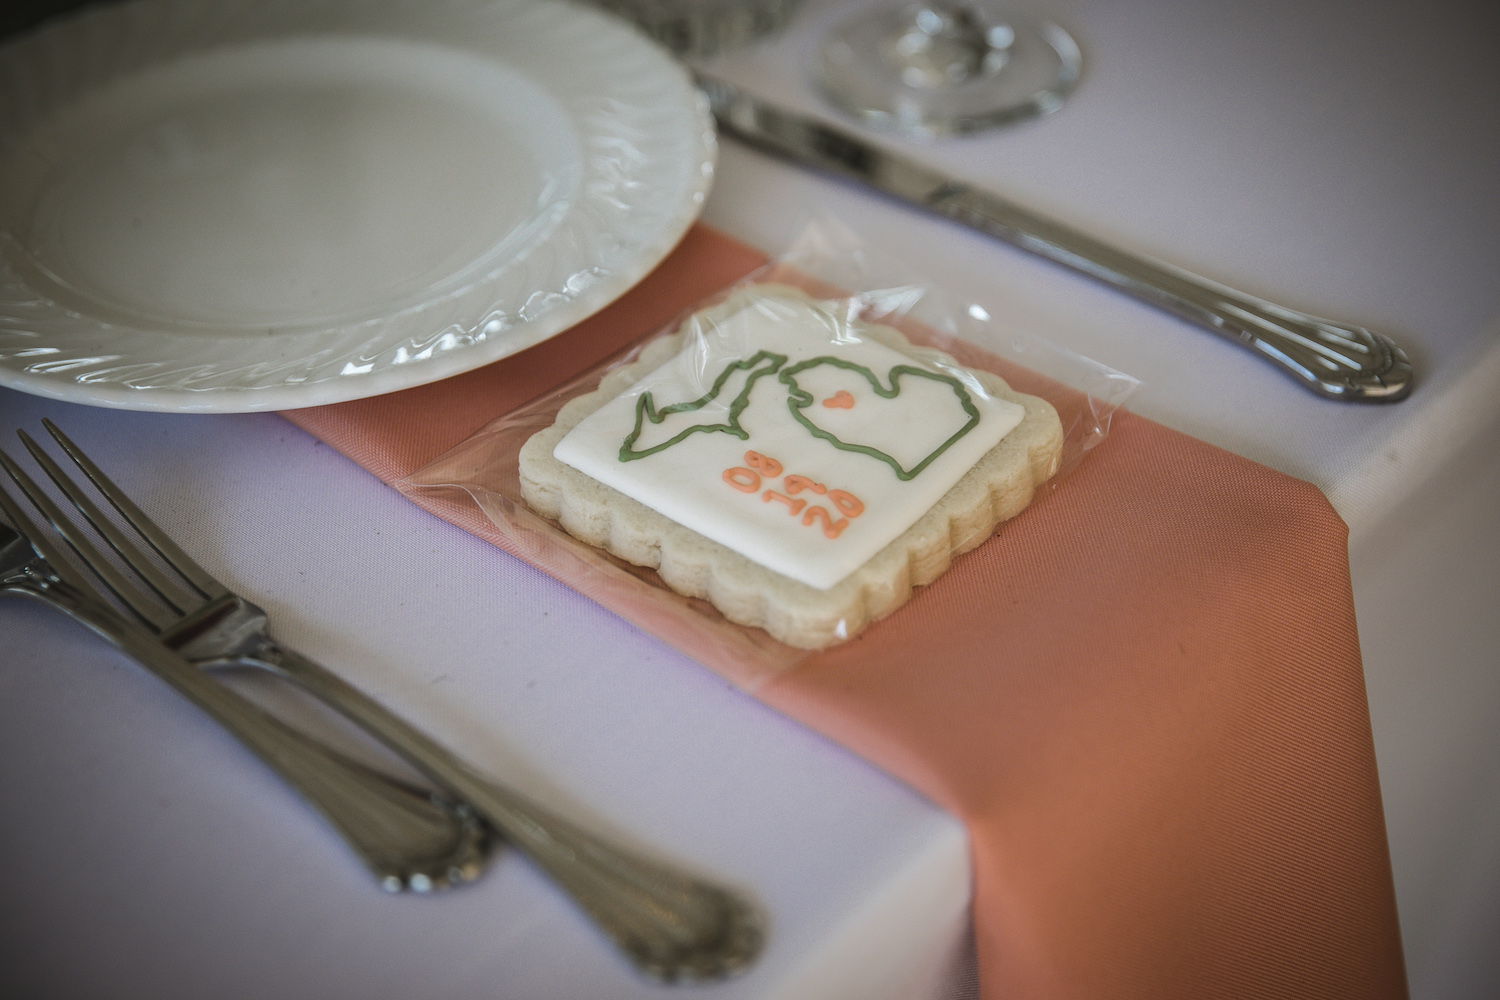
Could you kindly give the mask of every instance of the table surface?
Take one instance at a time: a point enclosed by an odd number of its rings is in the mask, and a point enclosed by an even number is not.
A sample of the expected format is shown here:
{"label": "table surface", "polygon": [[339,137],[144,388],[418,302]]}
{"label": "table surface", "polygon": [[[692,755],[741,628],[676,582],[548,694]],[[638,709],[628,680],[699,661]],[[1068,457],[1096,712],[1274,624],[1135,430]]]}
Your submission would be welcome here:
{"label": "table surface", "polygon": [[[1411,984],[1415,997],[1496,996],[1500,966],[1490,947],[1500,929],[1500,671],[1496,671],[1500,465],[1500,74],[1494,16],[1459,2],[1381,8],[1333,0],[1209,9],[1185,0],[1057,0],[1038,6],[1076,34],[1086,55],[1085,79],[1063,110],[1039,122],[915,149],[918,157],[1098,235],[1272,300],[1391,333],[1412,355],[1420,379],[1410,400],[1390,407],[1320,401],[1240,348],[1036,258],[843,183],[822,179],[725,141],[705,221],[773,253],[813,211],[830,211],[867,240],[1007,322],[1143,379],[1135,411],[1320,485],[1350,524],[1356,601]],[[751,888],[772,916],[771,949],[751,974],[703,996],[909,996],[963,993],[967,872],[961,827],[915,795],[536,571],[414,508],[347,461],[274,415],[202,417],[92,411],[0,390],[0,425],[33,427],[43,414],[58,420],[213,571],[269,608],[280,635],[437,733],[477,763],[571,811]],[[0,866],[10,890],[0,909],[0,966],[35,993],[193,995],[339,996],[380,991],[433,996],[660,995],[636,979],[523,861],[505,854],[476,885],[435,898],[384,896],[309,811],[192,708],[76,628],[40,608],[4,602],[0,713]],[[719,60],[716,71],[776,101],[827,115],[805,71],[818,34],[851,3],[810,0],[784,37]]]}

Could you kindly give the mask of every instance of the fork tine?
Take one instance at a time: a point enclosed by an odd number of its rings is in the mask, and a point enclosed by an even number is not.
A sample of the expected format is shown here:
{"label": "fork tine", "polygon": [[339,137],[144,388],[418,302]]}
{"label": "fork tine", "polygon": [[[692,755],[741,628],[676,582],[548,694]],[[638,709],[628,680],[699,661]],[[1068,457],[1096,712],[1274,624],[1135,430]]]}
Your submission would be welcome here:
{"label": "fork tine", "polygon": [[183,601],[181,583],[170,578],[153,564],[149,557],[109,520],[92,500],[24,430],[17,430],[18,435],[33,458],[52,481],[68,498],[85,520],[141,579],[165,602],[179,613],[184,613],[197,602],[196,594],[191,604]]}
{"label": "fork tine", "polygon": [[[0,463],[21,491],[54,528],[78,557],[136,616],[159,632],[177,620],[178,616],[161,608],[122,574],[14,461],[8,454],[0,449]],[[67,564],[63,559],[48,558],[54,569]],[[29,536],[35,547],[39,532]],[[79,589],[89,590],[93,588],[85,586]]]}
{"label": "fork tine", "polygon": [[228,589],[188,555],[164,532],[116,485],[49,419],[43,417],[42,424],[99,492],[160,556],[206,598],[212,599],[228,595]]}
{"label": "fork tine", "polygon": [[[21,535],[39,558],[48,564],[48,568],[60,579],[76,590],[87,592],[92,589],[82,575],[63,557],[61,552],[18,504],[0,479],[0,510],[15,531]],[[0,464],[4,464],[8,473],[10,469],[9,457],[0,450]]]}

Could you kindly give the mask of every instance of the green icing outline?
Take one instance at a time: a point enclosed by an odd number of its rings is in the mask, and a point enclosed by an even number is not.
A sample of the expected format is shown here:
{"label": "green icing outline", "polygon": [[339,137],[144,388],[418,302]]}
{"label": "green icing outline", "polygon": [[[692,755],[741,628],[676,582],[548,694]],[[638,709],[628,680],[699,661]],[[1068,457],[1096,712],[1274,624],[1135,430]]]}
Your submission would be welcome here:
{"label": "green icing outline", "polygon": [[[820,356],[797,364],[780,372],[777,378],[789,388],[788,405],[792,416],[815,436],[842,450],[868,455],[889,465],[901,481],[908,481],[916,477],[934,460],[980,423],[980,413],[968,392],[956,378],[937,374],[908,365],[896,365],[889,370],[891,389],[884,389],[874,372],[866,366],[831,356]],[[963,409],[971,417],[963,427],[909,471],[902,468],[895,458],[872,447],[844,442],[831,432],[822,429],[808,419],[802,410],[814,402],[814,397],[797,384],[795,377],[799,372],[824,364],[829,364],[861,374],[877,394],[885,398],[894,398],[900,394],[900,376],[910,374],[948,384],[954,391]]]}
{"label": "green icing outline", "polygon": [[[787,356],[763,350],[747,360],[737,360],[727,365],[717,377],[708,393],[694,401],[672,404],[657,411],[651,391],[646,391],[637,399],[634,428],[621,445],[619,456],[620,462],[629,462],[655,454],[679,443],[695,432],[725,432],[746,441],[749,435],[739,423],[739,416],[748,405],[751,391],[758,378],[774,373],[788,360]],[[658,425],[670,414],[700,409],[716,398],[731,375],[741,369],[751,371],[745,386],[730,404],[728,422],[720,424],[698,424],[688,428],[670,439],[650,448],[638,451],[633,448],[648,421]],[[765,361],[773,362],[762,370],[754,370]]]}

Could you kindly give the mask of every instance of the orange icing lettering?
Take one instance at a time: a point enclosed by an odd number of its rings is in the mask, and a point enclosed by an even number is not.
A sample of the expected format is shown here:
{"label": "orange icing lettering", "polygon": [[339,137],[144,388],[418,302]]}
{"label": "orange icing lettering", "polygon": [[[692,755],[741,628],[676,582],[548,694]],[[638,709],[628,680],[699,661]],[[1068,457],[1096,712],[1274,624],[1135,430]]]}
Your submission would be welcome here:
{"label": "orange icing lettering", "polygon": [[852,409],[855,404],[855,400],[849,392],[845,390],[839,390],[835,395],[822,401],[822,405],[827,408],[837,408]]}
{"label": "orange icing lettering", "polygon": [[770,503],[773,499],[788,505],[790,515],[795,516],[806,504],[806,500],[800,499],[794,499],[772,490],[766,490],[762,495],[762,501]]}
{"label": "orange icing lettering", "polygon": [[[849,523],[849,519],[856,518],[864,512],[865,504],[846,490],[830,489],[808,477],[794,474],[786,476],[784,482],[786,494],[768,488],[760,495],[764,503],[775,501],[785,504],[791,517],[802,513],[801,524],[810,526],[821,519],[823,535],[831,539],[837,539]],[[738,467],[727,469],[722,473],[723,480],[738,491],[753,494],[760,490],[764,478],[776,478],[783,470],[781,462],[751,450],[745,454],[746,463],[754,468]],[[836,519],[822,506],[808,506],[808,500],[791,496],[805,490],[826,496],[844,517]]]}
{"label": "orange icing lettering", "polygon": [[835,489],[828,492],[828,497],[833,502],[840,512],[850,518],[857,518],[864,510],[864,504],[856,497],[846,491]]}
{"label": "orange icing lettering", "polygon": [[753,493],[760,489],[761,481],[761,476],[753,470],[742,467],[734,467],[724,471],[722,475],[723,480],[737,490],[747,493]]}
{"label": "orange icing lettering", "polygon": [[805,489],[810,489],[815,493],[822,495],[828,492],[825,486],[807,477],[799,475],[789,475],[784,480],[787,492],[794,495]]}
{"label": "orange icing lettering", "polygon": [[783,467],[777,460],[753,451],[747,451],[744,456],[746,464],[752,468],[757,469],[768,478],[775,478],[781,475]]}
{"label": "orange icing lettering", "polygon": [[829,539],[836,539],[849,524],[847,519],[833,520],[826,509],[820,506],[813,506],[808,508],[802,519],[803,525],[811,526],[815,519],[821,519],[823,523],[823,532]]}

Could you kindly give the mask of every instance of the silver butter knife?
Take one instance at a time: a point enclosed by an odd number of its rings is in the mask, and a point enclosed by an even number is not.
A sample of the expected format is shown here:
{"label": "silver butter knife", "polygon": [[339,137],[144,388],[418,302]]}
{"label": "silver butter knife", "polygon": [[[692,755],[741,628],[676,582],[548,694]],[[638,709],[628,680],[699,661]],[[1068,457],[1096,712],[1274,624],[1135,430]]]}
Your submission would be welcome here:
{"label": "silver butter knife", "polygon": [[721,132],[781,157],[853,180],[1073,268],[1229,338],[1273,361],[1317,394],[1336,400],[1394,402],[1411,392],[1413,369],[1404,352],[1385,336],[1360,327],[1323,319],[1239,292],[1166,263],[1120,249],[872,143],[859,136],[808,117],[767,104],[726,82],[698,71],[697,84],[706,95]]}

